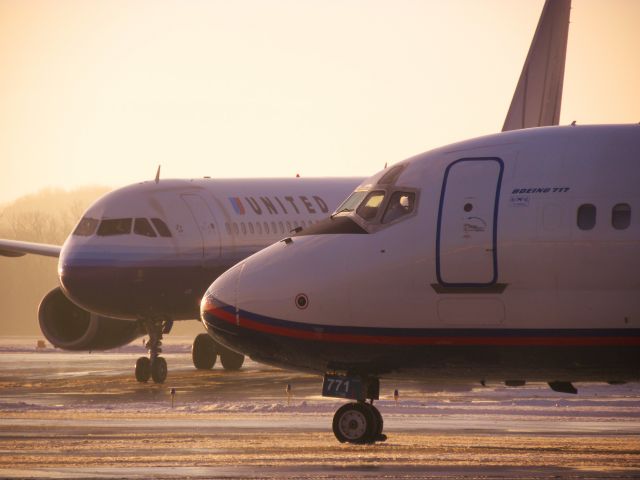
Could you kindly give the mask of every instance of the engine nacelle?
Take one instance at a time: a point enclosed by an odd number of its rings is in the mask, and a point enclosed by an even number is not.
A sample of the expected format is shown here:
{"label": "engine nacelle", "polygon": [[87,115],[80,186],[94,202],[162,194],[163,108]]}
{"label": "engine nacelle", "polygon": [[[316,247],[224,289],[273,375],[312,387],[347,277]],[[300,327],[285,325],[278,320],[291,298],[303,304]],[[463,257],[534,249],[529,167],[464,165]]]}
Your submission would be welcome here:
{"label": "engine nacelle", "polygon": [[59,348],[67,350],[105,350],[125,345],[144,334],[137,322],[100,316],[82,309],[69,300],[58,287],[47,294],[40,303],[38,314],[41,331],[50,343]]}

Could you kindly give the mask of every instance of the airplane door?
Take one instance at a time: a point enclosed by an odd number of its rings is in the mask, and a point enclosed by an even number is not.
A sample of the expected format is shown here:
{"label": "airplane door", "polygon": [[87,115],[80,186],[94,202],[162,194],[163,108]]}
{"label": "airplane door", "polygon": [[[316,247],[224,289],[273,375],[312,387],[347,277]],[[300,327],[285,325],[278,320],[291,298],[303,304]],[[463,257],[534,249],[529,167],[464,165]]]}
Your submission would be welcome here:
{"label": "airplane door", "polygon": [[503,170],[503,161],[498,158],[464,158],[451,163],[445,171],[439,206],[436,245],[436,270],[438,283],[444,287],[487,287],[496,284],[498,274],[497,257],[497,226],[498,202]]}
{"label": "airplane door", "polygon": [[220,256],[220,237],[213,214],[203,198],[195,194],[185,194],[180,196],[186,204],[196,223],[200,232],[202,241],[202,253],[203,257],[212,258],[216,258]]}

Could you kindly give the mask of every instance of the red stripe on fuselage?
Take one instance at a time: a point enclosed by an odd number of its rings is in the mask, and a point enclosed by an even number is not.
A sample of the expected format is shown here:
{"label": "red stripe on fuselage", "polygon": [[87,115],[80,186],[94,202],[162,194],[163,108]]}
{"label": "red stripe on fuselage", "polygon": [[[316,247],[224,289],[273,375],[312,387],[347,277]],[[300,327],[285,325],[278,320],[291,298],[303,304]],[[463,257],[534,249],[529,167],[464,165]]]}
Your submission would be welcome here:
{"label": "red stripe on fuselage", "polygon": [[428,345],[451,346],[633,346],[640,345],[640,337],[629,337],[607,336],[595,337],[567,336],[561,337],[539,336],[467,336],[456,336],[452,337],[438,336],[389,336],[365,335],[316,332],[266,324],[240,316],[238,320],[235,316],[209,303],[206,308],[206,312],[224,321],[252,330],[264,333],[306,340],[322,341],[326,342],[389,345]]}

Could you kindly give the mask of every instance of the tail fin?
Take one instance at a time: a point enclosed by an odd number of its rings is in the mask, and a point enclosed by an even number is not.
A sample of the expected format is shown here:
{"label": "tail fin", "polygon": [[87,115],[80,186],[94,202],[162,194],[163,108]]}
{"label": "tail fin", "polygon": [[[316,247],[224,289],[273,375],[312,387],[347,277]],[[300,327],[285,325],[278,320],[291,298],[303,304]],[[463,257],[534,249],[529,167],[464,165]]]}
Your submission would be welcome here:
{"label": "tail fin", "polygon": [[546,0],[544,7],[510,106],[502,131],[514,130],[532,127],[555,125],[559,123],[562,95],[570,13],[571,0]]}

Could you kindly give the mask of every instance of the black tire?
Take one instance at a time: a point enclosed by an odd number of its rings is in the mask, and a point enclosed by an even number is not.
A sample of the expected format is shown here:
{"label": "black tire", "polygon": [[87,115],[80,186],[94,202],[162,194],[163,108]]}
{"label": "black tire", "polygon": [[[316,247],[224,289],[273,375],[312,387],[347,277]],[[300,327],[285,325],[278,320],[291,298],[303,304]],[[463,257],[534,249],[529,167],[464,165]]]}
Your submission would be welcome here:
{"label": "black tire", "polygon": [[333,432],[337,439],[342,443],[346,442],[356,444],[371,443],[377,430],[377,422],[371,408],[366,404],[361,402],[345,404],[339,409],[334,416],[333,423]]}
{"label": "black tire", "polygon": [[149,358],[145,357],[139,357],[136,362],[135,371],[135,376],[137,381],[143,383],[147,382],[151,375],[151,364]]}
{"label": "black tire", "polygon": [[383,430],[384,424],[382,416],[379,411],[374,405],[368,403],[366,404],[371,411],[374,417],[376,423],[376,427],[374,431],[374,435],[373,439],[374,441],[380,438]]}
{"label": "black tire", "polygon": [[229,371],[233,371],[238,370],[242,367],[245,358],[244,355],[225,349],[220,352],[220,357],[221,363],[224,369]]}
{"label": "black tire", "polygon": [[167,377],[168,369],[166,360],[162,357],[157,357],[151,365],[151,376],[154,382],[154,383],[163,384]]}
{"label": "black tire", "polygon": [[218,351],[218,346],[214,340],[207,333],[203,333],[196,336],[192,345],[192,360],[194,365],[197,369],[204,370],[212,369],[215,364]]}

